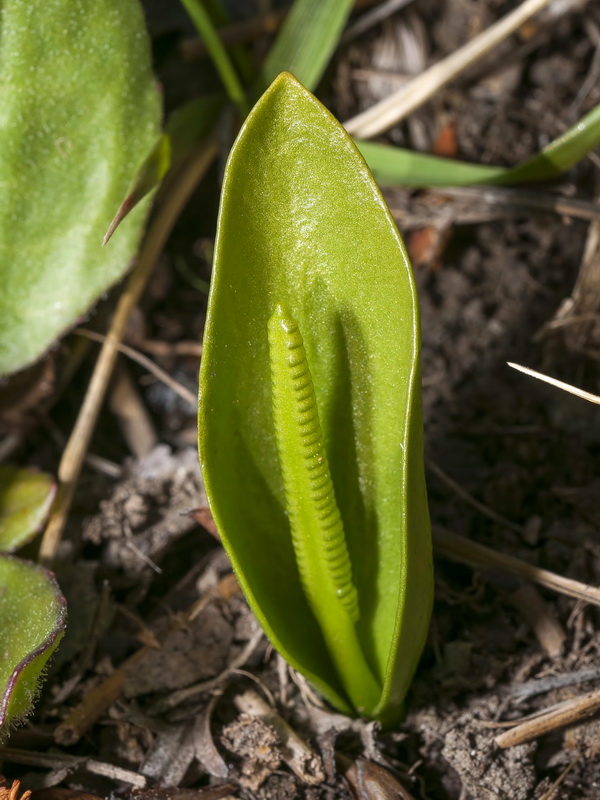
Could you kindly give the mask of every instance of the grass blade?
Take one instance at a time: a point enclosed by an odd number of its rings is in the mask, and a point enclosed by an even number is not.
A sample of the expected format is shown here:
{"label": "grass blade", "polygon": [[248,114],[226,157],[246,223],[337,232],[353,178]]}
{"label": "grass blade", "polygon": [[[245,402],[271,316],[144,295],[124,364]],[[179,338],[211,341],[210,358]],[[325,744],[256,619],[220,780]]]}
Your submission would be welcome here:
{"label": "grass blade", "polygon": [[358,147],[377,180],[382,184],[420,187],[431,186],[463,186],[479,184],[514,184],[554,178],[570,168],[600,144],[600,104],[567,131],[534,156],[521,164],[510,168],[479,165],[427,155],[373,142],[356,141]]}
{"label": "grass blade", "polygon": [[219,74],[229,97],[243,117],[247,115],[249,110],[244,91],[235,69],[213,23],[210,15],[201,0],[181,0],[205,44],[215,67]]}
{"label": "grass blade", "polygon": [[353,4],[352,0],[296,0],[267,57],[262,72],[263,88],[268,85],[283,71],[290,71],[307,88],[312,90],[316,87],[337,44]]}

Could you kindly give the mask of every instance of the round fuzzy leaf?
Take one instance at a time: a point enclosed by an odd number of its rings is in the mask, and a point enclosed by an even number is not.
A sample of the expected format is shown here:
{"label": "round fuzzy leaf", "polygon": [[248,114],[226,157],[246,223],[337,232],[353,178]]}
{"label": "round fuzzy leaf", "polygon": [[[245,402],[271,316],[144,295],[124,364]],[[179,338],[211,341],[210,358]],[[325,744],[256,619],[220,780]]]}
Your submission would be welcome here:
{"label": "round fuzzy leaf", "polygon": [[19,719],[28,713],[38,693],[44,667],[63,634],[66,620],[66,604],[52,573],[34,564],[6,555],[0,555],[0,732],[11,722]]}
{"label": "round fuzzy leaf", "polygon": [[101,248],[103,237],[133,178],[158,137],[160,104],[150,66],[149,45],[138,0],[0,0],[0,185],[3,191],[0,206],[0,374],[17,370],[39,357],[58,335],[76,321],[105,290],[125,272],[136,250],[145,216],[144,208],[133,213],[107,248]]}
{"label": "round fuzzy leaf", "polygon": [[52,477],[46,474],[27,469],[20,469],[6,465],[0,465],[0,552],[12,552],[33,538],[43,524],[49,512],[55,493],[55,485]]}

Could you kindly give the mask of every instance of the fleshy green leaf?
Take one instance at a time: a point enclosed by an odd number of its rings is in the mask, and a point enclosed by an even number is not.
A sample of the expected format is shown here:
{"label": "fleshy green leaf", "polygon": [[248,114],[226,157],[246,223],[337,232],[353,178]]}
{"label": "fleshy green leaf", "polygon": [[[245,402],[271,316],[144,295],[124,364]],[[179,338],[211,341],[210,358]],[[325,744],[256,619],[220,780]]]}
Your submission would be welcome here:
{"label": "fleshy green leaf", "polygon": [[127,269],[136,249],[148,206],[133,213],[108,248],[101,249],[102,238],[131,181],[158,138],[160,105],[150,65],[149,45],[138,0],[0,0],[0,184],[4,193],[0,209],[0,374],[13,371],[33,361]]}
{"label": "fleshy green leaf", "polygon": [[377,143],[362,141],[355,142],[378,181],[383,184],[420,187],[451,186],[462,186],[478,184],[511,184],[552,179],[569,169],[600,144],[600,105],[598,105],[570,129],[553,141],[538,154],[519,165],[509,168],[480,165],[431,156]]}
{"label": "fleshy green leaf", "polygon": [[[275,646],[337,706],[390,722],[397,717],[424,643],[432,598],[431,546],[424,480],[419,355],[420,340],[417,299],[410,266],[400,236],[373,180],[351,140],[326,109],[289,74],[281,75],[265,94],[247,120],[231,152],[225,174],[200,379],[200,455],[208,496],[225,546],[252,607]],[[357,654],[347,619],[356,619],[346,560],[357,595],[360,617],[354,631],[363,660],[377,683],[377,697],[359,698],[362,687],[342,666]],[[285,348],[295,348],[294,325],[301,336],[314,391],[314,404],[296,373],[289,375],[290,389],[285,389]],[[325,473],[329,475],[344,534],[323,532],[335,517]],[[302,472],[313,466],[325,471],[315,484]],[[345,632],[337,643],[331,639],[336,614]],[[323,437],[308,432],[316,417]],[[296,490],[309,493],[295,499],[288,492]]]}
{"label": "fleshy green leaf", "polygon": [[50,475],[27,469],[20,469],[6,465],[0,465],[0,552],[12,552],[31,540],[40,529],[48,515],[55,493],[55,483]]}
{"label": "fleshy green leaf", "polygon": [[267,56],[262,71],[264,86],[269,85],[278,74],[286,70],[294,74],[303,85],[310,89],[315,89],[332,55],[352,8],[353,0],[296,0]]}
{"label": "fleshy green leaf", "polygon": [[28,713],[39,691],[39,687],[45,665],[63,635],[66,618],[65,603],[53,575],[37,565],[6,555],[0,555],[0,733],[4,732],[7,724],[18,720]]}

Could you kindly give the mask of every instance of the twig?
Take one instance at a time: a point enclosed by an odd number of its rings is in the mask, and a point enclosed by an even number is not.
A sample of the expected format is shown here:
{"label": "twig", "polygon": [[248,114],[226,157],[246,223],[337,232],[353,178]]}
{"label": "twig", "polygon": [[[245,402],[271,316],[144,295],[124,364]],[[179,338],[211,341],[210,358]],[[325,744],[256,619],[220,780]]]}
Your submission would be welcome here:
{"label": "twig", "polygon": [[158,715],[185,702],[189,702],[207,692],[212,691],[223,685],[230,675],[237,672],[248,660],[262,640],[264,635],[262,630],[259,626],[246,645],[225,669],[215,677],[197,684],[194,684],[160,698],[149,710],[152,715]]}
{"label": "twig", "polygon": [[[160,381],[170,388],[178,395],[193,406],[197,405],[197,397],[193,393],[180,383],[171,377],[169,374],[150,359],[131,347],[121,343],[115,343],[114,346],[118,351],[145,368]],[[107,337],[103,335],[84,328],[76,328],[74,333],[79,334],[97,342],[106,343]]]}
{"label": "twig", "polygon": [[499,206],[517,212],[523,209],[539,212],[549,212],[564,216],[580,219],[597,221],[600,216],[600,205],[596,202],[574,198],[568,198],[547,192],[526,190],[521,187],[479,186],[467,186],[463,187],[441,187],[435,190],[434,194],[454,198],[473,199],[480,203],[485,203],[491,206]]}
{"label": "twig", "polygon": [[573,672],[533,679],[529,681],[510,687],[506,690],[506,695],[515,698],[526,698],[549,692],[561,688],[587,682],[600,680],[600,667],[583,669]]}
{"label": "twig", "polygon": [[547,331],[553,330],[574,325],[580,324],[583,322],[600,322],[600,314],[595,312],[589,312],[577,316],[573,316],[566,318],[555,318],[546,324],[542,332],[534,337],[534,342],[545,337]]}
{"label": "twig", "polygon": [[556,729],[580,721],[600,709],[600,689],[579,697],[565,701],[531,719],[515,725],[512,729],[503,733],[496,737],[495,741],[498,746],[505,748],[524,743]]}
{"label": "twig", "polygon": [[[564,298],[550,323],[545,324],[534,337],[534,341],[544,337],[555,322],[584,317],[591,313],[596,315],[600,309],[600,220],[596,219],[589,225],[584,249],[577,277],[570,296]],[[577,351],[586,348],[591,338],[595,338],[597,334],[597,325],[592,321],[572,326],[565,330],[564,340],[568,349]],[[600,176],[596,170],[595,190],[594,194],[596,203],[600,202]]]}
{"label": "twig", "polygon": [[[525,191],[521,187],[510,189],[506,187],[440,187],[423,193],[417,198],[411,197],[410,207],[404,192],[390,189],[386,193],[391,212],[401,229],[405,231],[430,225],[443,229],[450,225],[477,224],[497,219],[513,218],[517,215],[522,215],[524,210],[537,213],[553,213],[574,218],[596,221],[600,219],[600,204],[585,200],[561,198],[549,193]],[[452,198],[455,202],[440,204],[440,198]]]}
{"label": "twig", "polygon": [[198,341],[190,341],[186,340],[174,342],[170,342],[159,340],[146,339],[136,344],[140,349],[159,357],[194,357],[200,359],[202,352],[202,344]]}
{"label": "twig", "polygon": [[63,753],[39,753],[24,749],[10,748],[1,748],[0,757],[3,761],[37,767],[55,769],[60,766],[72,769],[82,768],[93,774],[104,776],[116,781],[128,783],[137,788],[145,788],[147,784],[146,778],[138,773],[115,765],[80,756]]}
{"label": "twig", "polygon": [[559,775],[554,782],[539,800],[551,800],[556,790],[563,782],[569,773],[573,768],[580,761],[584,754],[581,754],[568,764]]}
{"label": "twig", "polygon": [[276,732],[282,743],[282,757],[290,768],[301,780],[310,785],[316,785],[321,783],[325,780],[321,759],[275,710],[268,705],[254,690],[248,690],[235,696],[233,701],[240,712],[259,718]]}
{"label": "twig", "polygon": [[446,85],[519,28],[526,21],[545,7],[552,0],[525,0],[520,6],[453,53],[432,66],[401,89],[345,123],[346,130],[352,135],[361,138],[372,138],[387,130],[407,116],[433,96],[438,90]]}
{"label": "twig", "polygon": [[443,556],[476,568],[494,570],[501,570],[559,593],[600,607],[600,588],[569,579],[547,570],[529,564],[517,558],[500,553],[451,533],[436,525],[433,530],[433,540],[436,551]]}
{"label": "twig", "polygon": [[72,502],[82,465],[118,354],[117,346],[123,337],[129,319],[152,272],[156,260],[181,210],[217,155],[217,144],[211,139],[196,148],[189,162],[182,166],[177,178],[171,185],[171,191],[159,208],[145,240],[136,265],[119,300],[107,338],[101,350],[83,403],[74,428],[61,460],[58,473],[60,486],[56,502],[40,546],[39,559],[42,564],[49,566],[53,563]]}
{"label": "twig", "polygon": [[85,695],[82,701],[72,709],[62,723],[54,730],[54,738],[57,743],[66,746],[73,746],[81,737],[112,704],[120,696],[124,683],[127,670],[151,649],[147,644],[130,656],[121,666]]}
{"label": "twig", "polygon": [[[108,459],[88,451],[84,457],[84,463],[91,468],[100,473],[108,476],[117,479],[123,474],[122,466]],[[62,451],[66,444],[67,440],[51,417],[43,415],[42,420],[46,429],[55,443],[57,448]]]}

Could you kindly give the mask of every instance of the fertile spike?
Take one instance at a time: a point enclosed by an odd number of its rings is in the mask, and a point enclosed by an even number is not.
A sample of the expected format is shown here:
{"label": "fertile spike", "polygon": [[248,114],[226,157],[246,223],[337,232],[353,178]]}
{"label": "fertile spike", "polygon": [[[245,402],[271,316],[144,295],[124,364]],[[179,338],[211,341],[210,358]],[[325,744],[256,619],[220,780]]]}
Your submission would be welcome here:
{"label": "fertile spike", "polygon": [[273,387],[273,407],[276,436],[294,550],[304,590],[311,606],[315,605],[315,591],[322,597],[322,573],[332,589],[332,595],[338,599],[353,622],[359,619],[358,595],[352,579],[352,571],[342,522],[335,496],[321,430],[315,393],[301,333],[289,310],[279,304],[268,325],[269,345]]}

